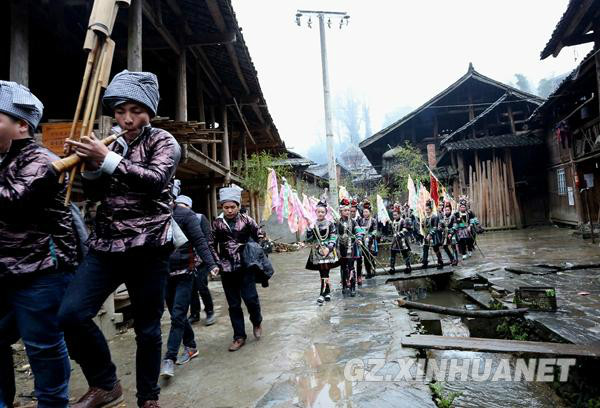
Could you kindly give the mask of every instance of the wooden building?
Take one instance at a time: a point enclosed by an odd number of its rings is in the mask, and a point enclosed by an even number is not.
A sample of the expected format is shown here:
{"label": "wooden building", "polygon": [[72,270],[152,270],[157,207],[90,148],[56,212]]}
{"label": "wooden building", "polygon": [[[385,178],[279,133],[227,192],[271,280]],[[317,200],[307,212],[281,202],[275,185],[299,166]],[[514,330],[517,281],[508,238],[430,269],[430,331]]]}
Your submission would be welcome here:
{"label": "wooden building", "polygon": [[[234,168],[233,163],[242,163],[247,155],[258,150],[283,149],[284,145],[269,113],[248,48],[245,43],[230,0],[132,0],[130,8],[119,11],[112,35],[116,45],[111,76],[126,68],[133,71],[145,70],[157,73],[162,97],[154,124],[171,132],[182,145],[183,157],[176,175],[183,180],[183,191],[194,198],[194,208],[212,216],[217,214],[217,191],[224,183],[239,182],[240,167]],[[86,57],[82,47],[93,0],[10,0],[5,7],[7,17],[0,28],[0,53],[11,57],[0,59],[0,78],[13,80],[29,86],[45,105],[44,123],[56,125],[43,127],[45,143],[63,144],[49,138],[58,135],[56,123],[72,122]],[[99,114],[96,128],[103,134],[109,133],[111,121]],[[256,197],[248,197],[248,205],[256,207]]]}
{"label": "wooden building", "polygon": [[[385,173],[386,162],[394,158],[394,148],[408,142],[419,148],[429,165],[456,198],[464,193],[473,199],[475,211],[486,228],[509,228],[544,221],[543,193],[538,191],[531,193],[531,188],[541,184],[528,157],[541,154],[538,146],[542,144],[542,139],[526,128],[526,120],[542,102],[540,98],[480,74],[471,63],[466,74],[416,110],[362,142],[360,146],[369,160],[378,171]],[[532,202],[536,205],[522,205],[521,201]],[[519,191],[519,185],[523,186],[523,195]]]}
{"label": "wooden building", "polygon": [[598,223],[600,214],[600,117],[600,107],[598,101],[600,94],[600,0],[571,0],[566,10],[541,54],[542,59],[559,54],[564,47],[590,42],[594,42],[594,48],[564,80],[530,119],[531,126],[538,126],[542,128],[548,153],[547,171],[549,214],[550,220],[558,223],[582,226],[591,222]]}

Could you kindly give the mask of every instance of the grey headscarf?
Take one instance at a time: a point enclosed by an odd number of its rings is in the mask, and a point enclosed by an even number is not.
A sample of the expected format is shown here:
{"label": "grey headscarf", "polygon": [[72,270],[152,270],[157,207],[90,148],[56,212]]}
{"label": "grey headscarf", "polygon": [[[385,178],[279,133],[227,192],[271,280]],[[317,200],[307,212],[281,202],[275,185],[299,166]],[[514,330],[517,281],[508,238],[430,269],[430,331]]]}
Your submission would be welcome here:
{"label": "grey headscarf", "polygon": [[220,204],[227,202],[234,202],[240,205],[241,201],[241,194],[242,190],[240,187],[233,185],[235,186],[221,188],[219,191],[219,200]]}
{"label": "grey headscarf", "polygon": [[109,109],[114,110],[119,105],[129,101],[137,102],[148,108],[151,117],[155,117],[160,97],[158,81],[155,74],[148,72],[132,72],[125,70],[115,75],[108,86],[103,97],[103,102]]}
{"label": "grey headscarf", "polygon": [[192,207],[193,202],[191,198],[189,196],[183,195],[179,195],[175,200],[176,203],[181,204],[187,205],[188,207]]}
{"label": "grey headscarf", "polygon": [[18,119],[24,120],[33,129],[37,128],[43,114],[44,104],[26,87],[13,81],[0,81],[0,112],[7,114]]}

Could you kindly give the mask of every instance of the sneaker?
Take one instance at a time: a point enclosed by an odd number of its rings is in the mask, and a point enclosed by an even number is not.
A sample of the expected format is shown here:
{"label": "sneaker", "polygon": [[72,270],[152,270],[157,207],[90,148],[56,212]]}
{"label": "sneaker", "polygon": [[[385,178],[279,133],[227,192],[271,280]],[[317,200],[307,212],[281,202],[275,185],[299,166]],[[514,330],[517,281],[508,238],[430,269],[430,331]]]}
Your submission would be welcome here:
{"label": "sneaker", "polygon": [[322,304],[325,300],[324,296],[319,296],[317,300],[317,303]]}
{"label": "sneaker", "polygon": [[356,291],[353,287],[353,289],[351,289],[350,294],[351,297],[355,297],[356,295]]}
{"label": "sneaker", "polygon": [[328,302],[331,301],[331,296],[332,295],[328,294],[324,296],[324,300]]}
{"label": "sneaker", "polygon": [[143,405],[142,404],[142,408],[160,408],[159,402],[154,400],[155,401],[145,401]]}
{"label": "sneaker", "polygon": [[467,260],[467,255],[465,254],[466,255],[462,255],[462,260],[464,260],[462,261]]}
{"label": "sneaker", "polygon": [[120,382],[117,382],[112,390],[107,391],[96,387],[90,387],[88,390],[75,404],[71,405],[72,408],[109,407],[114,407],[120,404],[123,400],[123,394]]}
{"label": "sneaker", "polygon": [[239,339],[235,339],[230,346],[228,350],[231,352],[234,352],[238,350],[245,345],[245,339],[241,338]]}
{"label": "sneaker", "polygon": [[213,311],[213,313],[207,313],[206,318],[204,324],[206,326],[210,326],[216,323],[216,318]]}
{"label": "sneaker", "polygon": [[173,360],[169,359],[164,359],[163,362],[160,374],[161,377],[170,378],[174,377],[175,363]]}
{"label": "sneaker", "polygon": [[467,255],[469,258],[472,257],[472,252],[469,251],[467,254]]}
{"label": "sneaker", "polygon": [[199,321],[200,319],[199,314],[193,314],[188,317],[188,321],[191,323],[189,324],[193,324]]}
{"label": "sneaker", "polygon": [[178,358],[176,362],[177,365],[183,365],[187,363],[199,355],[199,351],[195,348],[187,347],[188,346],[184,347],[184,351]]}
{"label": "sneaker", "polygon": [[410,274],[412,271],[412,270],[411,266],[407,266],[404,270],[405,275],[406,274]]}
{"label": "sneaker", "polygon": [[396,272],[396,271],[395,267],[390,267],[389,272],[390,275],[394,275]]}

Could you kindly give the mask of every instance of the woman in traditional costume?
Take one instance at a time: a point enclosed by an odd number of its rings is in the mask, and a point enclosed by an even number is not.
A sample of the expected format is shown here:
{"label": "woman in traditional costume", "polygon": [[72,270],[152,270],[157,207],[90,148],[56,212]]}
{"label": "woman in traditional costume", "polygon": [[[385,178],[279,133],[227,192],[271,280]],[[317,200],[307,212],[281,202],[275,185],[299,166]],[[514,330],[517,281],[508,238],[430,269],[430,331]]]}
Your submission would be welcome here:
{"label": "woman in traditional costume", "polygon": [[337,229],[335,223],[326,219],[327,209],[327,204],[321,201],[317,205],[317,219],[314,227],[307,231],[306,242],[312,245],[311,251],[306,265],[306,269],[311,270],[318,270],[320,274],[321,285],[320,294],[317,300],[319,304],[331,300],[331,291],[329,271],[339,265],[336,248],[337,240]]}

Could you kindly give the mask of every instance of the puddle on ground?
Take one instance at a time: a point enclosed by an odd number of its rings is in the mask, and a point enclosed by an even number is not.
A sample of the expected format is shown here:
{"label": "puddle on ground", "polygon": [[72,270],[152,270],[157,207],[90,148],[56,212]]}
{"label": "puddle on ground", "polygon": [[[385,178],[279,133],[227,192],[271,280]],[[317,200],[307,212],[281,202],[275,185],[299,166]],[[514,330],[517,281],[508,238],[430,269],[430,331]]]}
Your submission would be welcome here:
{"label": "puddle on ground", "polygon": [[352,393],[352,383],[344,379],[344,369],[342,365],[337,364],[342,352],[341,348],[328,344],[313,344],[304,354],[304,361],[311,370],[309,374],[302,375],[294,377],[297,389],[297,396],[293,402],[303,407],[309,408],[350,407],[350,404],[345,402]]}

